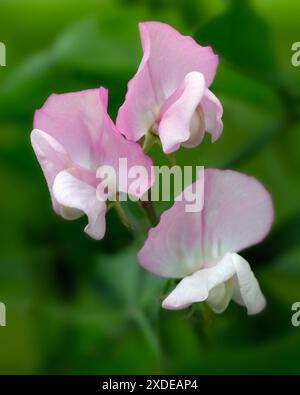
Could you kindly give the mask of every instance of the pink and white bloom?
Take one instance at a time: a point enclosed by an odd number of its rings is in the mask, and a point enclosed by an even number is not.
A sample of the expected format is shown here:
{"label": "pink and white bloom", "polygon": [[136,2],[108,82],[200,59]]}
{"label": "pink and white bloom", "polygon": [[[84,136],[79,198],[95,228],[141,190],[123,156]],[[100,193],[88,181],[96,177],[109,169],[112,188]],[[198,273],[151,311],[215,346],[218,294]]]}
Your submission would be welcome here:
{"label": "pink and white bloom", "polygon": [[216,96],[208,89],[214,78],[218,62],[218,56],[214,54],[211,48],[201,46],[191,37],[182,35],[170,26],[159,22],[145,22],[139,24],[140,33],[143,51],[143,58],[136,74],[129,83],[125,101],[119,110],[116,124],[119,130],[130,140],[137,141],[151,131],[159,136],[164,152],[171,153],[177,150],[181,145],[190,148],[200,144],[204,136],[205,131],[211,134],[213,143],[219,138],[223,127],[221,119],[223,110],[222,106]]}
{"label": "pink and white bloom", "polygon": [[163,213],[159,224],[149,232],[148,238],[138,255],[140,264],[149,271],[163,277],[182,279],[175,288],[163,302],[162,306],[167,309],[183,309],[195,302],[206,301],[215,312],[220,313],[226,309],[231,299],[247,308],[248,314],[257,314],[265,307],[265,299],[254,275],[245,259],[238,255],[239,251],[261,241],[269,232],[273,219],[273,207],[271,197],[264,187],[254,178],[235,171],[226,170],[206,169],[204,173],[204,202],[202,210],[198,212],[186,212],[184,199],[175,202],[172,208]]}
{"label": "pink and white bloom", "polygon": [[[85,229],[86,233],[96,239],[101,239],[105,233],[105,224],[106,202],[98,199],[96,195],[96,188],[100,181],[96,176],[97,169],[101,166],[106,165],[115,168],[117,173],[120,158],[126,158],[128,167],[135,166],[143,166],[150,175],[152,162],[150,158],[146,156],[138,144],[128,141],[117,130],[107,113],[108,93],[106,89],[101,88],[77,92],[51,95],[40,110],[36,110],[34,118],[34,129],[31,134],[31,140],[33,148],[44,173],[49,189],[54,209],[58,214],[67,219],[76,219],[86,214],[88,218],[88,224]],[[140,180],[140,189],[137,194],[140,198],[151,186],[151,176]],[[133,180],[124,180],[124,185],[128,185],[128,190]],[[119,191],[128,192],[120,187]]]}

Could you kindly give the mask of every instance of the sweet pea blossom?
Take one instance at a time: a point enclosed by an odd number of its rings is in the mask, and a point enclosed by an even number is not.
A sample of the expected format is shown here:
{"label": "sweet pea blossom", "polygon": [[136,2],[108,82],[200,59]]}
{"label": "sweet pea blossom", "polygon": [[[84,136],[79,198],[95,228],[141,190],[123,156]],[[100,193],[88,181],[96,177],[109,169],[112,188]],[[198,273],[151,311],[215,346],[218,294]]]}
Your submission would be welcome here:
{"label": "sweet pea blossom", "polygon": [[205,131],[210,133],[213,142],[219,138],[223,127],[221,119],[223,110],[222,106],[216,96],[208,89],[214,78],[218,62],[218,56],[214,54],[211,48],[201,46],[191,37],[182,35],[170,26],[159,22],[145,22],[139,24],[140,33],[143,51],[143,58],[136,74],[129,83],[125,101],[119,110],[116,123],[119,130],[130,140],[137,141],[149,133],[153,133],[159,136],[164,153],[172,153],[182,146],[190,148],[200,144],[204,136]]}
{"label": "sweet pea blossom", "polygon": [[215,312],[220,313],[226,309],[231,299],[247,308],[248,314],[257,314],[265,307],[265,300],[257,281],[247,261],[237,253],[243,249],[260,242],[269,232],[273,219],[273,207],[270,195],[256,179],[235,171],[225,170],[207,169],[203,171],[204,176],[203,189],[204,197],[202,210],[198,212],[186,212],[184,199],[176,201],[173,206],[162,214],[159,224],[149,232],[148,238],[138,255],[140,264],[147,270],[163,277],[182,279],[171,293],[163,301],[162,306],[167,309],[183,309],[195,302],[206,301]]}
{"label": "sweet pea blossom", "polygon": [[[76,219],[86,214],[88,218],[88,224],[85,229],[86,234],[96,239],[101,239],[105,233],[105,215],[107,207],[106,201],[98,198],[96,190],[98,184],[97,173],[99,166],[110,166],[118,171],[119,158],[126,158],[128,167],[141,165],[150,173],[152,162],[150,158],[146,156],[138,144],[128,141],[117,130],[107,113],[108,93],[106,89],[100,88],[77,92],[51,95],[46,101],[42,108],[35,112],[34,121],[34,129],[31,134],[31,140],[34,151],[41,166],[48,185],[54,209],[57,213],[66,219]],[[140,180],[139,192],[135,192],[138,198],[151,187],[151,176]],[[132,180],[124,180],[124,185],[128,185],[129,190]],[[123,188],[119,186],[119,191],[128,192]]]}

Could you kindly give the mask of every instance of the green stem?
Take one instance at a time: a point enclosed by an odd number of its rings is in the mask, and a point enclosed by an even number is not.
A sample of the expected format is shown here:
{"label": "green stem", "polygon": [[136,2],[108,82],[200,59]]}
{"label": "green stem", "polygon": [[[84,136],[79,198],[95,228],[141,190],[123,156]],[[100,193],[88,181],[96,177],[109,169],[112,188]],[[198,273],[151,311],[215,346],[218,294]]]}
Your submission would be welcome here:
{"label": "green stem", "polygon": [[149,201],[140,201],[140,204],[141,206],[145,212],[150,222],[153,227],[157,225],[158,224],[158,220],[153,204],[151,200],[147,200]]}
{"label": "green stem", "polygon": [[114,207],[119,218],[123,224],[123,225],[129,229],[132,229],[132,227],[128,219],[126,214],[121,205],[119,201],[115,201],[117,202],[114,202],[113,207]]}
{"label": "green stem", "polygon": [[199,340],[199,343],[206,347],[210,347],[211,332],[211,328],[213,324],[213,319],[212,314],[210,309],[205,302],[201,302],[203,303],[198,303],[193,305],[188,316],[187,317],[190,321],[196,336]]}
{"label": "green stem", "polygon": [[169,162],[172,167],[177,165],[176,158],[176,157],[175,153],[171,153],[173,154],[169,154],[167,155]]}
{"label": "green stem", "polygon": [[148,341],[152,348],[155,352],[158,358],[160,358],[161,354],[161,349],[159,339],[155,332],[146,316],[140,311],[138,310],[134,310],[131,315],[139,326],[143,333],[145,337]]}
{"label": "green stem", "polygon": [[146,154],[152,147],[155,143],[159,142],[159,138],[155,133],[150,130],[146,133],[143,144],[143,149]]}

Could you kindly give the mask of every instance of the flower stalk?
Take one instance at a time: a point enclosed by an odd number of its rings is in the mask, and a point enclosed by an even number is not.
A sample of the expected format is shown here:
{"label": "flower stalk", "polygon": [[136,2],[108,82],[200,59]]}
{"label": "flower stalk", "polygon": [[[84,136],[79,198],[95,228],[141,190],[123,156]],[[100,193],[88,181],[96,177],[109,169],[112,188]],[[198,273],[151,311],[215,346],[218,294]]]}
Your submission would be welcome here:
{"label": "flower stalk", "polygon": [[150,222],[153,227],[157,225],[159,221],[158,220],[153,204],[151,200],[145,201],[140,200],[140,205],[145,212]]}

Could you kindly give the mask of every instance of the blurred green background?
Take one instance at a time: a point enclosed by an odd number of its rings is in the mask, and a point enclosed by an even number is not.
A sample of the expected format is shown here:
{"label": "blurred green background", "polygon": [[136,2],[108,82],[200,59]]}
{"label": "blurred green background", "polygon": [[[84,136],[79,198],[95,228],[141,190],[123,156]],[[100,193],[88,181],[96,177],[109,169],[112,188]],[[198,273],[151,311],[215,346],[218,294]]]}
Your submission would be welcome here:
{"label": "blurred green background", "polygon": [[[300,299],[300,69],[291,65],[292,43],[300,40],[300,5],[298,0],[255,0],[251,1],[184,0],[93,0],[0,0],[0,40],[7,46],[7,67],[0,67],[0,219],[0,300],[7,305],[7,327],[0,327],[0,373],[44,374],[165,373],[177,374],[250,373],[300,373],[300,329],[291,325],[291,305]],[[54,214],[44,178],[31,148],[29,138],[34,110],[42,105],[49,94],[105,86],[110,90],[109,110],[113,119],[124,98],[127,81],[136,71],[141,55],[137,23],[145,20],[157,20],[167,22],[184,34],[191,34],[202,44],[210,44],[220,56],[220,65],[212,89],[222,101],[224,108],[224,131],[220,140],[212,146],[207,136],[202,145],[193,150],[182,149],[177,155],[178,163],[237,169],[255,176],[264,183],[273,196],[276,213],[274,228],[267,240],[243,253],[252,265],[268,301],[268,308],[260,316],[248,317],[244,309],[232,303],[223,315],[215,315],[195,309],[172,313],[160,309],[160,301],[167,288],[165,282],[143,271],[136,263],[136,251],[142,244],[149,226],[137,207],[125,207],[134,225],[134,231],[130,232],[123,227],[112,210],[108,215],[108,230],[104,240],[95,243],[82,232],[86,219],[71,222],[65,221]],[[150,153],[159,165],[166,161],[156,146]]]}

